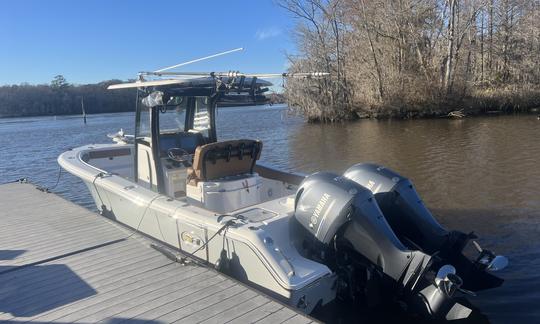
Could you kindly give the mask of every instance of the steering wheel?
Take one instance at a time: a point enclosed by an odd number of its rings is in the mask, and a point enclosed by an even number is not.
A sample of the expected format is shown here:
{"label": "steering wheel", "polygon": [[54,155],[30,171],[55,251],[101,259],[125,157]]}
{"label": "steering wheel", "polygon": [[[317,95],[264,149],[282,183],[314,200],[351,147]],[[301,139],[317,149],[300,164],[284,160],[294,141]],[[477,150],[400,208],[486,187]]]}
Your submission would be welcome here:
{"label": "steering wheel", "polygon": [[187,151],[181,148],[171,148],[167,150],[167,155],[169,159],[175,162],[177,162],[185,164],[191,164],[192,159],[193,155],[188,153]]}

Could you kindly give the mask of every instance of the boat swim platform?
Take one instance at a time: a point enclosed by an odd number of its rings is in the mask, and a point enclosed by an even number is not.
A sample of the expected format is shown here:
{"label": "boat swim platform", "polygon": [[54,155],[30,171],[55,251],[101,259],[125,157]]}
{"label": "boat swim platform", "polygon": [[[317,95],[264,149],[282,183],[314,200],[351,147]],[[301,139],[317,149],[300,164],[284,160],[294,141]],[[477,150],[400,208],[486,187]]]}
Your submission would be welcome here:
{"label": "boat swim platform", "polygon": [[97,322],[110,323],[260,323],[310,323],[314,320],[213,269],[192,263],[185,265],[174,261],[152,247],[153,241],[93,212],[66,200],[53,193],[42,192],[29,183],[11,183],[0,185],[0,323],[18,323],[30,321],[36,323],[93,323]]}

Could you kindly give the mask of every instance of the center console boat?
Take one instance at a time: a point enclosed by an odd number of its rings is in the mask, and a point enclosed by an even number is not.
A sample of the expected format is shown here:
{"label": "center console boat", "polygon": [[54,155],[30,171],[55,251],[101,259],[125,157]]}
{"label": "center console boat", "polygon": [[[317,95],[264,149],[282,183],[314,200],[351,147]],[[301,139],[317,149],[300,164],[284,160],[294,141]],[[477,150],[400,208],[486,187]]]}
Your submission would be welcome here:
{"label": "center console boat", "polygon": [[171,249],[234,277],[305,313],[333,304],[356,305],[372,305],[398,301],[409,312],[427,317],[448,320],[467,318],[472,310],[455,299],[456,295],[465,295],[501,285],[503,281],[491,273],[507,265],[507,259],[480,248],[477,257],[468,258],[461,252],[474,235],[446,229],[439,224],[424,204],[408,179],[382,166],[371,164],[356,164],[341,175],[325,172],[306,175],[284,172],[258,163],[265,144],[256,139],[218,140],[216,133],[216,108],[225,96],[229,101],[236,96],[244,101],[261,95],[271,84],[257,77],[238,73],[222,75],[212,73],[208,76],[147,81],[116,85],[110,88],[138,88],[134,136],[113,144],[86,145],[61,154],[57,160],[63,168],[83,180],[102,214],[152,238]]}

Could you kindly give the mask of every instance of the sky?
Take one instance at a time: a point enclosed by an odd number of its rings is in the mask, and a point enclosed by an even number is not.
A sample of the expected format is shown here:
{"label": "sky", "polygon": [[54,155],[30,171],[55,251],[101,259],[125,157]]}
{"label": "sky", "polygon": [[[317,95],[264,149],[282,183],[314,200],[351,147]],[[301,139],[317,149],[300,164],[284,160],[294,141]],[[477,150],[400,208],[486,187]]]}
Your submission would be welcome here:
{"label": "sky", "polygon": [[245,73],[274,73],[283,72],[287,65],[285,53],[294,53],[295,49],[291,34],[295,22],[288,12],[276,5],[273,0],[198,0],[184,1],[154,0],[150,1],[132,0],[2,0],[0,14],[0,85],[27,83],[34,84],[49,83],[55,75],[62,74],[69,83],[81,84],[98,82],[102,80],[135,78],[138,71],[154,70],[197,58],[244,46],[243,51],[182,67],[179,71],[219,71],[238,70]]}

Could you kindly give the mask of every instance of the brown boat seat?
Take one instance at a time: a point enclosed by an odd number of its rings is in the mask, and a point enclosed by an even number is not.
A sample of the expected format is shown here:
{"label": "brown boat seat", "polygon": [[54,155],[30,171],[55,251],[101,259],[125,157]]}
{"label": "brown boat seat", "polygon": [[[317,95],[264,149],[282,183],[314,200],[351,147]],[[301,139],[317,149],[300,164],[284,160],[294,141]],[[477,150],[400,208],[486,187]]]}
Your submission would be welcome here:
{"label": "brown boat seat", "polygon": [[259,158],[262,150],[262,142],[257,140],[240,139],[242,140],[234,140],[211,143],[197,147],[194,154],[193,165],[187,171],[188,184],[195,185],[200,181],[208,181],[230,176],[252,173],[256,162]]}

